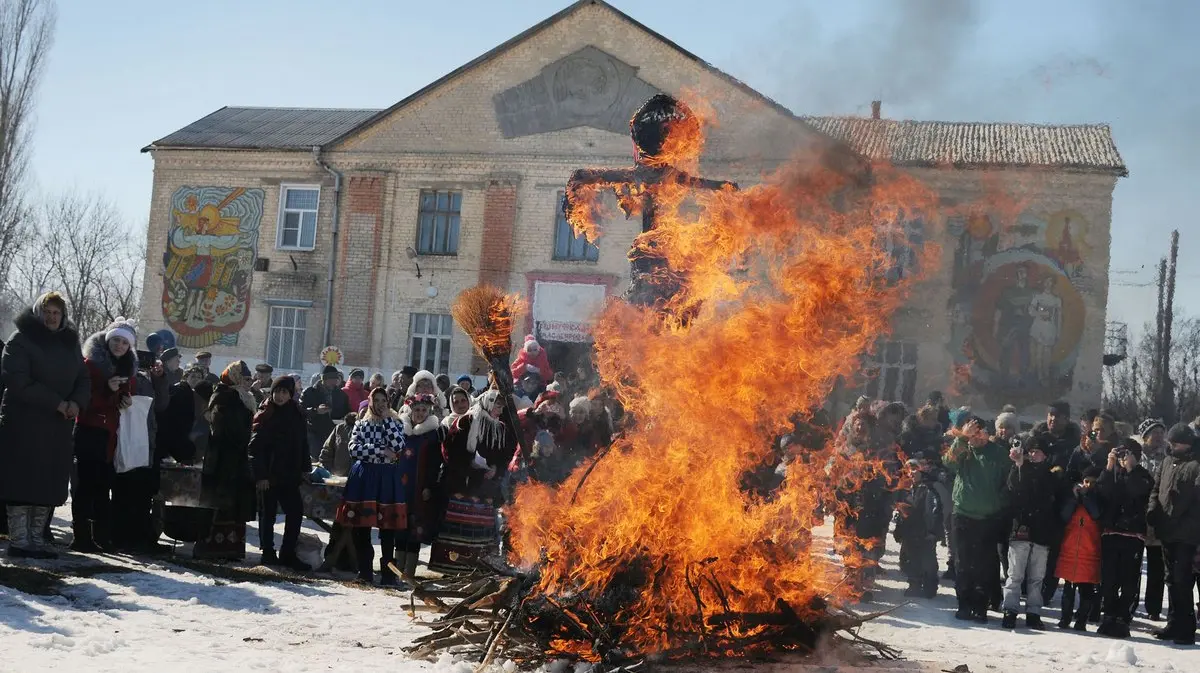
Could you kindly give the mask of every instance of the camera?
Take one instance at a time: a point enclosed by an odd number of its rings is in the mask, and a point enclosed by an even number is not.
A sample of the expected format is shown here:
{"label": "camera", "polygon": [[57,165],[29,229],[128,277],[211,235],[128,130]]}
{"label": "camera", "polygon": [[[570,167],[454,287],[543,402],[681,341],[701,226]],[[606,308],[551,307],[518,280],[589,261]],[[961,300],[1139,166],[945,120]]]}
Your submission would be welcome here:
{"label": "camera", "polygon": [[1118,460],[1124,459],[1129,453],[1129,451],[1125,449],[1118,449],[1115,454]]}
{"label": "camera", "polygon": [[1015,436],[1010,441],[1010,448],[1019,450],[1024,452],[1024,440],[1019,436]]}

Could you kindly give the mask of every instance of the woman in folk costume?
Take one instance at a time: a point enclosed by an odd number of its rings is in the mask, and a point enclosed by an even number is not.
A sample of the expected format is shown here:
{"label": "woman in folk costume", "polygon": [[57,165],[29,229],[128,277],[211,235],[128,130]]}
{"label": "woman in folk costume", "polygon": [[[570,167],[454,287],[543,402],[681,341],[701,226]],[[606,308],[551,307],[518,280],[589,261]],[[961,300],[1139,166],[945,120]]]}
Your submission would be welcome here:
{"label": "woman in folk costume", "polygon": [[545,383],[553,380],[554,374],[546,350],[538,343],[533,335],[526,335],[522,349],[510,367],[514,380],[520,380],[527,374],[537,374]]}
{"label": "woman in folk costume", "polygon": [[505,406],[499,391],[490,391],[478,398],[469,411],[451,422],[443,446],[444,467],[442,485],[446,506],[431,552],[430,569],[445,574],[467,573],[474,568],[476,559],[498,551],[498,533],[494,501],[498,494],[502,474],[512,454],[507,430],[499,418]]}
{"label": "woman in folk costume", "polygon": [[257,507],[253,476],[248,449],[251,437],[251,426],[257,406],[251,390],[251,369],[242,361],[233,361],[221,374],[206,411],[210,426],[209,444],[202,468],[200,505],[214,510],[214,522],[208,537],[197,542],[194,549],[194,557],[231,560],[243,560],[245,555],[245,523],[255,519]]}
{"label": "woman in folk costume", "polygon": [[371,392],[368,405],[355,424],[350,441],[350,454],[354,463],[349,472],[342,502],[337,509],[336,522],[351,529],[358,563],[358,581],[371,584],[374,578],[373,563],[374,551],[371,538],[371,528],[378,528],[381,546],[382,584],[394,584],[394,575],[388,567],[393,562],[397,532],[407,528],[408,506],[403,475],[398,464],[406,448],[402,423],[396,413],[389,408],[387,390],[379,387]]}
{"label": "woman in folk costume", "polygon": [[431,542],[440,509],[436,497],[443,463],[441,445],[446,432],[432,412],[436,399],[431,395],[417,395],[407,400],[400,414],[404,432],[405,449],[401,454],[399,465],[406,488],[406,501],[409,505],[407,530],[397,535],[397,547],[402,555],[399,567],[409,578],[415,575],[421,544]]}
{"label": "woman in folk costume", "polygon": [[[435,375],[426,370],[420,370],[413,376],[413,382],[409,385],[405,397],[405,401],[419,395],[429,395],[433,397],[435,403],[432,411],[433,415],[440,419],[447,414],[447,401],[444,393],[437,388]],[[400,411],[404,411],[402,406]]]}

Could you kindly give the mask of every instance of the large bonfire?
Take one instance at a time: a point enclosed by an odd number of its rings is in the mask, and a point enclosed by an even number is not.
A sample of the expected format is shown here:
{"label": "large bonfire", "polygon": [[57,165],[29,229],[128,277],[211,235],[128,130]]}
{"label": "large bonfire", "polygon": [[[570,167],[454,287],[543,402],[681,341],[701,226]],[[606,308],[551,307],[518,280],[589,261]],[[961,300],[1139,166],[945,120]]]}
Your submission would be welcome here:
{"label": "large bonfire", "polygon": [[[842,564],[810,544],[815,512],[839,508],[837,492],[872,476],[876,467],[860,458],[830,460],[838,451],[832,443],[791,463],[782,488],[767,499],[744,488],[743,477],[769,458],[772,437],[782,432],[795,412],[821,406],[840,377],[855,379],[862,354],[889,330],[889,319],[910,290],[910,280],[888,280],[893,254],[884,243],[915,217],[932,224],[933,195],[914,179],[884,166],[850,165],[823,150],[805,153],[753,187],[739,190],[728,185],[698,189],[695,182],[705,127],[691,114],[667,120],[667,134],[653,156],[643,152],[631,173],[568,186],[572,224],[591,238],[603,235],[597,214],[603,194],[614,192],[628,216],[653,203],[653,227],[637,238],[630,259],[653,257],[646,282],[670,288],[654,301],[611,301],[596,321],[594,336],[600,378],[634,419],[610,450],[583,465],[558,489],[534,483],[521,485],[508,512],[512,565],[531,570],[532,583],[522,595],[527,629],[538,630],[551,653],[607,662],[638,654],[740,654],[762,644],[761,635],[786,622],[812,628],[828,619],[828,606],[853,601],[853,584],[842,581]],[[560,618],[538,622],[538,602],[550,605]],[[934,249],[917,249],[918,266],[932,267]]]}

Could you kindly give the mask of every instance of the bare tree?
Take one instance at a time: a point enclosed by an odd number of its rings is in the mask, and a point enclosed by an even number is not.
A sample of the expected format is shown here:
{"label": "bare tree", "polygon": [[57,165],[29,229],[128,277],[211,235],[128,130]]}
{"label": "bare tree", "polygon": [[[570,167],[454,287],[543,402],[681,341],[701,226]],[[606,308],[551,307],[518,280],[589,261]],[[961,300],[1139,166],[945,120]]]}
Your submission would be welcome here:
{"label": "bare tree", "polygon": [[[1122,419],[1134,423],[1151,416],[1163,416],[1168,423],[1178,420],[1188,422],[1200,416],[1200,318],[1177,317],[1173,319],[1171,349],[1160,356],[1161,348],[1154,325],[1146,324],[1141,337],[1132,347],[1128,359],[1115,366],[1106,368],[1104,379],[1104,406],[1113,411]],[[1172,382],[1170,399],[1161,399],[1161,384],[1152,373],[1155,369],[1155,362],[1166,361],[1168,378]]]}
{"label": "bare tree", "polygon": [[0,284],[7,282],[12,261],[27,241],[26,231],[31,211],[24,199],[36,93],[53,39],[56,16],[56,10],[53,0],[0,0]]}
{"label": "bare tree", "polygon": [[30,243],[15,258],[7,294],[16,302],[26,305],[42,292],[53,288],[63,294],[68,303],[72,318],[84,335],[98,331],[118,317],[134,318],[140,305],[144,241],[133,234],[116,207],[102,198],[69,192],[43,202],[35,211],[36,224],[29,233]]}

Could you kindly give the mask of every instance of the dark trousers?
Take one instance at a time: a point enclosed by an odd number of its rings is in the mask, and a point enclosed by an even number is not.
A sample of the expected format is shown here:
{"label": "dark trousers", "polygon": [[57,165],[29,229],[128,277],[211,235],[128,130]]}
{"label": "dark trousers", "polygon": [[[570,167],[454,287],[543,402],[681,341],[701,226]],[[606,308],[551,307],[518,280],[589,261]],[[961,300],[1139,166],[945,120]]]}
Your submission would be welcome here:
{"label": "dark trousers", "polygon": [[996,543],[1000,524],[998,518],[974,519],[955,514],[953,520],[956,549],[955,557],[956,569],[956,594],[959,610],[964,609],[980,614],[986,613],[994,586],[998,581],[1000,569]]}
{"label": "dark trousers", "polygon": [[901,541],[899,560],[900,569],[906,577],[910,585],[916,587],[937,586],[938,564],[936,553],[936,540],[923,538],[917,539],[905,539]]}
{"label": "dark trousers", "polygon": [[1102,540],[1102,587],[1103,613],[1106,618],[1117,619],[1128,623],[1138,599],[1137,589],[1141,571],[1144,546],[1142,540],[1134,537],[1119,535],[1103,535]]}
{"label": "dark trousers", "polygon": [[258,516],[260,543],[260,549],[265,551],[274,549],[274,529],[279,509],[283,510],[285,517],[285,527],[281,549],[283,555],[295,555],[303,520],[303,504],[298,484],[289,487],[274,485],[261,493]]}
{"label": "dark trousers", "polygon": [[1057,541],[1049,546],[1049,556],[1047,562],[1047,572],[1042,585],[1043,605],[1050,605],[1055,594],[1058,588],[1059,580],[1054,574],[1057,564],[1060,551],[1060,541]]}
{"label": "dark trousers", "polygon": [[1154,546],[1147,546],[1145,551],[1146,567],[1146,579],[1144,605],[1147,614],[1156,617],[1161,615],[1162,611],[1166,578],[1166,564],[1164,556],[1164,547],[1158,545]]}
{"label": "dark trousers", "polygon": [[112,523],[110,493],[114,482],[115,474],[113,466],[106,461],[78,459],[76,463],[76,468],[72,485],[72,516],[75,523],[91,522],[93,539],[103,545],[111,540]]}
{"label": "dark trousers", "polygon": [[145,467],[131,470],[127,472],[113,475],[111,488],[112,492],[111,504],[112,518],[111,539],[116,546],[130,547],[144,546],[156,542],[152,518],[153,499],[157,492],[158,482],[156,468]]}
{"label": "dark trousers", "polygon": [[[373,574],[374,566],[374,552],[371,535],[372,529],[364,527],[351,528],[351,533],[358,563],[360,576],[369,576]],[[394,554],[396,542],[396,530],[380,530],[381,554],[381,569],[386,570],[388,563],[394,561]]]}
{"label": "dark trousers", "polygon": [[1197,550],[1197,544],[1173,543],[1163,543],[1168,573],[1168,585],[1171,608],[1171,614],[1166,628],[1175,637],[1194,637],[1197,625],[1195,608],[1192,601],[1195,582],[1194,563]]}
{"label": "dark trousers", "polygon": [[[1061,621],[1065,623],[1070,622],[1073,613],[1075,621],[1081,621],[1086,622],[1096,599],[1096,584],[1076,584],[1068,582],[1063,583],[1061,610]],[[1076,610],[1076,598],[1078,592],[1078,606]]]}

